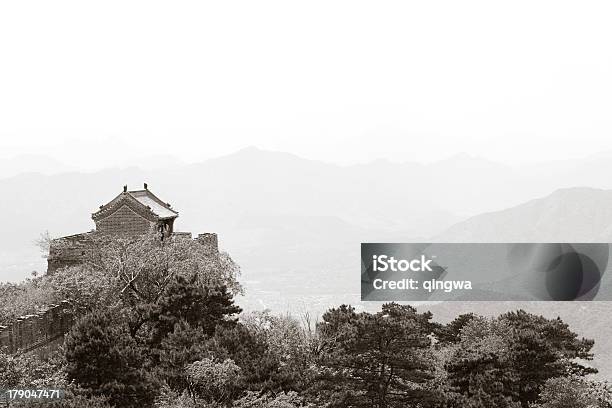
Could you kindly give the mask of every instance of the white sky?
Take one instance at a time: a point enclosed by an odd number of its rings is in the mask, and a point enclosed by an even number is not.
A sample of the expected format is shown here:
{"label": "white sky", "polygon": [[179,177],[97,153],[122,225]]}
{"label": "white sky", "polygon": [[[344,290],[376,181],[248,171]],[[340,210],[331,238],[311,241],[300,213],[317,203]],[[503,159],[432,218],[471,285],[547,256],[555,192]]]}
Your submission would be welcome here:
{"label": "white sky", "polygon": [[189,162],[219,155],[250,145],[336,162],[352,162],[384,157],[394,160],[437,160],[461,151],[507,162],[574,157],[612,150],[612,2],[514,1],[510,2],[434,1],[246,1],[184,2],[132,1],[44,1],[5,1],[0,3],[0,158],[24,153],[45,154],[77,166],[101,166],[123,157],[171,154]]}

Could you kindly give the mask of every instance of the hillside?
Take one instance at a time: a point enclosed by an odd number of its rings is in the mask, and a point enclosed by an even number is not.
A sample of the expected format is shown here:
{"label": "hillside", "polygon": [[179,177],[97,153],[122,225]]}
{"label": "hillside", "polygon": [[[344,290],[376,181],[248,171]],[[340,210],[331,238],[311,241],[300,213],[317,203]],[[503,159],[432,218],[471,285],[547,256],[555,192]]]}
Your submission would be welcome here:
{"label": "hillside", "polygon": [[612,190],[606,190],[590,188],[569,188],[558,190],[547,196],[508,209],[475,216],[453,226],[435,237],[435,241],[456,242],[611,242],[612,236]]}
{"label": "hillside", "polygon": [[[556,191],[549,195],[505,210],[479,215],[457,224],[435,237],[435,241],[442,242],[612,242],[612,191],[588,188],[570,188]],[[612,380],[612,327],[609,323],[609,317],[612,313],[612,302],[486,302],[448,302],[427,306],[440,321],[447,321],[462,313],[470,312],[492,316],[520,308],[551,318],[560,317],[582,336],[594,339],[596,358],[593,365],[599,369],[602,377]]]}

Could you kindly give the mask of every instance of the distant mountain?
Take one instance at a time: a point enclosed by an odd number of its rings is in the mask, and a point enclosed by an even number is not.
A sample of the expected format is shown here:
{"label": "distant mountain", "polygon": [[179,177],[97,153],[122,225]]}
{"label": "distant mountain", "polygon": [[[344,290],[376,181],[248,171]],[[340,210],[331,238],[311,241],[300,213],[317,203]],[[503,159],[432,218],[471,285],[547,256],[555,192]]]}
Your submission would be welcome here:
{"label": "distant mountain", "polygon": [[[0,234],[0,279],[17,279],[22,278],[37,264],[44,267],[31,243],[42,231],[49,230],[55,237],[89,230],[94,226],[89,215],[120,191],[124,184],[137,189],[146,181],[154,192],[171,203],[180,213],[177,229],[196,232],[218,231],[221,244],[239,258],[247,248],[256,246],[265,250],[280,248],[284,242],[294,242],[297,249],[320,245],[321,253],[340,253],[365,241],[424,241],[433,236],[439,239],[472,241],[519,240],[554,239],[595,240],[611,235],[606,230],[612,208],[604,191],[584,189],[561,190],[549,198],[521,204],[534,197],[541,196],[567,184],[612,188],[612,161],[605,157],[563,162],[536,164],[517,168],[462,154],[431,164],[399,163],[381,160],[356,165],[342,166],[301,158],[292,154],[267,151],[251,147],[229,155],[193,164],[183,164],[168,156],[161,156],[151,162],[136,161],[134,166],[83,173],[72,171],[49,174],[30,172],[0,179],[0,206],[5,234]],[[467,216],[509,206],[513,209],[479,216],[457,224]],[[37,259],[24,259],[22,270],[16,252],[34,254]],[[245,237],[261,237],[247,244]],[[251,222],[255,219],[263,220],[256,228]],[[152,164],[161,166],[146,170],[141,168]],[[15,164],[11,171],[16,172],[23,167]],[[345,231],[341,238],[336,230]],[[246,262],[244,269],[252,267]]]}
{"label": "distant mountain", "polygon": [[115,163],[112,167],[120,167],[118,168],[133,167],[145,170],[159,170],[174,169],[186,165],[183,161],[176,157],[171,155],[151,155],[149,156],[136,157],[129,159],[122,159]]}
{"label": "distant mountain", "polygon": [[525,203],[505,210],[481,214],[456,224],[437,236],[435,241],[458,242],[612,242],[612,190],[606,190],[590,188],[570,188],[557,190],[548,196]]}
{"label": "distant mountain", "polygon": [[[132,167],[87,173],[70,172],[52,175],[26,173],[0,180],[0,212],[3,216],[3,230],[9,233],[0,234],[0,279],[14,279],[17,268],[12,261],[2,267],[6,254],[32,247],[32,241],[47,229],[54,237],[89,231],[93,226],[90,216],[96,209],[119,193],[125,183],[131,188],[140,188],[145,181],[156,194],[173,205],[181,213],[175,228],[185,231],[219,233],[220,245],[239,258],[247,248],[254,245],[265,251],[277,250],[286,242],[294,242],[297,249],[326,244],[325,251],[343,250],[342,244],[358,248],[358,242],[389,237],[402,240],[416,239],[442,230],[460,219],[449,212],[441,209],[425,194],[416,194],[409,187],[414,176],[403,171],[404,165],[377,163],[366,166],[339,166],[300,158],[294,155],[249,148],[230,155],[195,164],[148,170]],[[348,239],[333,241],[328,238],[338,235],[332,231],[345,224]],[[242,237],[255,236],[254,230],[263,237],[249,244]],[[24,274],[30,272],[33,259],[24,260]],[[264,220],[254,225],[254,219]],[[12,271],[9,278],[6,270]]]}

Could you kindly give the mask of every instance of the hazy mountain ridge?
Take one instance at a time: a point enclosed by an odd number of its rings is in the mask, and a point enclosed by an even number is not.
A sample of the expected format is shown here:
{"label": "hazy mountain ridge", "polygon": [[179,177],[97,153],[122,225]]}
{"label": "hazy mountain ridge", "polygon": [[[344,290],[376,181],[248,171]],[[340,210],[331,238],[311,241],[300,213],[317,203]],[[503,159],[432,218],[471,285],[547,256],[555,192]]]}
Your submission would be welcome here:
{"label": "hazy mountain ridge", "polygon": [[[194,164],[182,165],[167,159],[167,167],[149,170],[134,167],[109,169],[90,173],[68,172],[51,175],[31,173],[0,179],[0,189],[3,195],[0,206],[6,234],[0,235],[0,247],[4,251],[34,251],[32,241],[47,228],[55,237],[89,230],[94,227],[89,215],[121,191],[122,185],[137,189],[146,181],[152,190],[163,199],[171,202],[180,213],[177,230],[197,232],[218,231],[221,245],[240,258],[243,246],[266,246],[266,239],[276,237],[267,243],[273,248],[283,246],[283,240],[311,247],[319,241],[331,249],[337,244],[339,254],[349,248],[353,252],[360,242],[427,240],[434,235],[436,240],[491,241],[535,241],[539,233],[542,240],[596,240],[612,236],[612,194],[601,190],[579,189],[559,190],[550,199],[526,200],[547,194],[565,184],[588,180],[596,187],[612,186],[612,180],[601,176],[606,168],[612,169],[610,157],[538,164],[517,168],[466,155],[458,155],[442,161],[428,164],[402,163],[380,160],[362,164],[345,166],[304,159],[289,153],[271,152],[251,147],[232,154]],[[243,223],[245,217],[267,217],[265,224],[256,228],[263,237],[250,245],[244,238],[252,228]],[[315,227],[322,216],[345,223],[349,232],[337,233],[330,228]],[[458,223],[463,218],[454,214],[474,214],[499,208],[507,208],[517,201],[517,209],[483,214]],[[18,270],[17,261],[5,257],[0,272]],[[284,224],[292,217],[313,218],[313,222],[301,222],[290,229]],[[38,259],[28,259],[28,273],[33,261],[45,265]],[[513,218],[516,210],[526,213]],[[14,272],[4,279],[16,279]]]}
{"label": "hazy mountain ridge", "polygon": [[455,242],[612,242],[612,194],[612,190],[584,188],[576,188],[560,189],[547,196],[504,210],[477,215],[454,225],[435,238],[436,241]]}
{"label": "hazy mountain ridge", "polygon": [[[387,193],[390,181],[385,180],[386,170],[353,171],[353,167],[345,167],[299,158],[293,155],[250,148],[233,154],[197,164],[145,171],[134,167],[86,173],[69,172],[53,175],[31,173],[0,179],[0,189],[3,193],[0,208],[7,234],[0,235],[0,252],[31,250],[40,266],[44,267],[31,243],[42,231],[49,230],[54,237],[92,230],[91,213],[120,193],[125,183],[131,189],[142,189],[142,183],[147,182],[153,192],[173,205],[180,213],[176,228],[181,231],[202,232],[217,232],[222,246],[240,259],[245,232],[244,217],[268,216],[265,227],[269,231],[281,231],[287,241],[295,240],[302,246],[307,240],[316,246],[318,239],[313,234],[325,237],[338,236],[315,222],[302,222],[292,230],[285,227],[287,217],[338,219],[353,231],[360,231],[349,235],[357,242],[382,238],[386,236],[402,239],[428,235],[433,231],[440,231],[459,219],[448,212],[438,209],[427,197],[418,199],[405,189],[398,189]],[[0,276],[4,279],[22,279],[31,270],[32,258],[26,262],[21,276],[7,275],[8,270],[14,271],[13,261],[0,262]],[[277,246],[278,240],[269,243],[272,249]],[[256,243],[265,247],[265,240]],[[317,225],[309,237],[305,237]]]}

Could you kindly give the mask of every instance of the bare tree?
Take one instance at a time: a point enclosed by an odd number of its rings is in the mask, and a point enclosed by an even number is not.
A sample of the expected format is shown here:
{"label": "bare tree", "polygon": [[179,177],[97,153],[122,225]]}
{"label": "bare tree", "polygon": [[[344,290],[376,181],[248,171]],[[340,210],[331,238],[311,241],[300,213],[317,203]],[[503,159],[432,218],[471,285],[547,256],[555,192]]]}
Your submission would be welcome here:
{"label": "bare tree", "polygon": [[34,244],[40,249],[43,258],[48,258],[49,254],[50,246],[51,242],[53,239],[48,230],[43,231],[45,232],[40,233],[40,237],[34,240]]}

